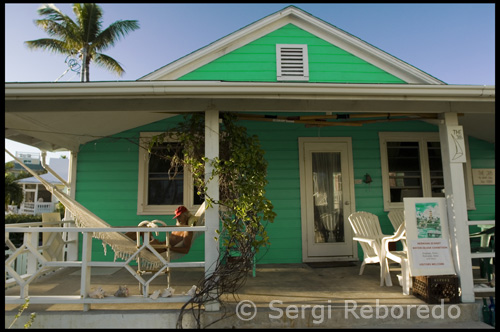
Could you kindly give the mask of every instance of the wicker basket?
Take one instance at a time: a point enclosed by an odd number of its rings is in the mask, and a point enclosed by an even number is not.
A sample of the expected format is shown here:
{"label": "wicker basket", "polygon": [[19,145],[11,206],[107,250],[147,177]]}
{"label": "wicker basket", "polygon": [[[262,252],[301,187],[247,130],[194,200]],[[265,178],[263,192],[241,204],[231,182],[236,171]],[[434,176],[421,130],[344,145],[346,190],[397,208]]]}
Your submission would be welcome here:
{"label": "wicker basket", "polygon": [[460,303],[460,290],[458,277],[454,275],[442,275],[440,276],[418,276],[412,277],[412,291],[413,295],[430,304],[440,304],[442,299],[446,305],[446,303],[452,304],[456,303]]}

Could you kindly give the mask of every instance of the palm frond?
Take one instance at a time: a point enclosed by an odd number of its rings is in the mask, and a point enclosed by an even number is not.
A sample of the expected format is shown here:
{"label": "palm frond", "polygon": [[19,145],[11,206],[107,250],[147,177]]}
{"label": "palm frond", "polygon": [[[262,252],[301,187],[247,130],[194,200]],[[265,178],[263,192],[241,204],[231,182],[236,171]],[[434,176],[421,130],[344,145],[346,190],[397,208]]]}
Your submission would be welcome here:
{"label": "palm frond", "polygon": [[78,32],[78,27],[76,23],[69,17],[61,12],[55,5],[49,4],[41,7],[38,11],[39,15],[44,16],[44,19],[35,20],[34,23],[41,28],[51,36],[58,37],[66,42],[73,43],[78,43],[80,39]]}
{"label": "palm frond", "polygon": [[119,62],[118,62],[114,59],[104,54],[99,53],[95,53],[93,59],[95,64],[110,71],[115,73],[119,76],[122,76],[125,72],[125,71],[122,67]]}
{"label": "palm frond", "polygon": [[80,34],[83,39],[86,43],[90,43],[98,36],[101,31],[102,25],[102,11],[101,7],[94,3],[77,3],[73,5],[73,10],[77,18],[78,23],[80,30]]}
{"label": "palm frond", "polygon": [[50,36],[58,37],[65,40],[69,39],[72,40],[78,40],[80,39],[78,34],[77,27],[73,25],[66,25],[65,23],[61,23],[46,19],[39,20],[35,20],[34,23],[46,32]]}
{"label": "palm frond", "polygon": [[24,42],[29,49],[40,49],[45,50],[56,53],[65,54],[70,54],[75,50],[73,48],[63,41],[55,39],[45,38],[46,39],[41,39],[29,41]]}
{"label": "palm frond", "polygon": [[48,20],[59,21],[63,21],[67,20],[68,17],[61,12],[54,4],[43,4],[38,10],[38,14],[41,16],[46,16]]}
{"label": "palm frond", "polygon": [[75,31],[77,27],[76,23],[68,16],[63,14],[56,6],[52,5],[43,5],[38,11],[39,15],[44,17],[45,19],[35,20],[35,24],[39,26],[43,29],[48,33],[52,33],[54,35],[63,36],[67,34],[67,32],[61,31],[65,29]]}
{"label": "palm frond", "polygon": [[96,51],[103,51],[109,47],[114,46],[115,42],[126,36],[127,34],[140,28],[139,24],[137,20],[120,20],[113,23],[107,28],[99,34],[93,42],[93,46]]}

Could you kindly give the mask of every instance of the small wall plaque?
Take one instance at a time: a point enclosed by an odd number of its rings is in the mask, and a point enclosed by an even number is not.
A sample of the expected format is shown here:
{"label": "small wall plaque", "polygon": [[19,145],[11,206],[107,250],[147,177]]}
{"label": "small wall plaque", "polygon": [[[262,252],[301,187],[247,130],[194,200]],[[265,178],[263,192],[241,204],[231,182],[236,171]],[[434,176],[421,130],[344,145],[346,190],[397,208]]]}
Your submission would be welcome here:
{"label": "small wall plaque", "polygon": [[495,169],[472,169],[473,180],[473,184],[476,185],[495,185]]}

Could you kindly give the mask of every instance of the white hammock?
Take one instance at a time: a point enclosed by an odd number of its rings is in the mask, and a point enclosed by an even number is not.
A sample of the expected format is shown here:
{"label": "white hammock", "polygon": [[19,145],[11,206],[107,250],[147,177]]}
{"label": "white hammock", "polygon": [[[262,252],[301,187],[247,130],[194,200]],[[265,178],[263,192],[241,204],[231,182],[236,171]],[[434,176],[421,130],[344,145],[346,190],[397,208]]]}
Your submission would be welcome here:
{"label": "white hammock", "polygon": [[[86,228],[112,228],[112,226],[94,214],[78,202],[42,178],[6,149],[4,150],[17,161],[24,168],[44,185],[47,190],[57,197],[62,204],[71,212],[77,227]],[[92,237],[102,240],[105,256],[106,254],[106,245],[109,245],[114,252],[114,260],[119,259],[127,260],[137,252],[137,242],[124,234],[117,231],[118,232],[93,232]],[[140,260],[141,268],[152,270],[160,269],[164,265],[158,257],[148,250],[142,249],[135,258],[136,261]],[[204,226],[204,221],[205,203],[203,203],[195,214],[198,220],[195,226]],[[169,259],[177,259],[185,255],[184,253],[170,252]],[[193,241],[198,236],[200,232],[194,232],[193,237]],[[166,258],[167,250],[160,255]]]}

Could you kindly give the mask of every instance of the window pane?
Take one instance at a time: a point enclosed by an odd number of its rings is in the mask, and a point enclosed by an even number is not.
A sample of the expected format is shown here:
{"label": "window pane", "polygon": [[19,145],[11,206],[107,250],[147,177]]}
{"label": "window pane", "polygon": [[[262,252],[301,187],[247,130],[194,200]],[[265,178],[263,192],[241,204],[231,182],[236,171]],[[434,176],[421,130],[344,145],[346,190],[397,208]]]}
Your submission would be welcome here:
{"label": "window pane", "polygon": [[421,171],[419,153],[419,146],[418,142],[387,142],[387,149],[389,172],[389,177],[391,202],[403,202],[403,197],[423,197]]}
{"label": "window pane", "polygon": [[164,143],[160,146],[154,147],[150,156],[148,174],[148,205],[183,205],[183,191],[184,173],[182,167],[171,171],[169,174],[171,158],[174,154],[175,149],[179,147],[179,143]]}
{"label": "window pane", "polygon": [[432,197],[444,197],[444,183],[442,163],[440,144],[440,142],[428,142],[427,144],[429,164],[431,185]]}
{"label": "window pane", "polygon": [[149,180],[148,197],[148,205],[183,205],[183,180]]}

